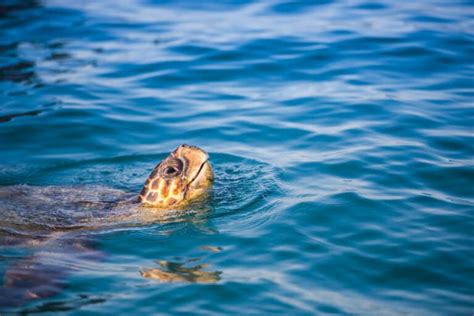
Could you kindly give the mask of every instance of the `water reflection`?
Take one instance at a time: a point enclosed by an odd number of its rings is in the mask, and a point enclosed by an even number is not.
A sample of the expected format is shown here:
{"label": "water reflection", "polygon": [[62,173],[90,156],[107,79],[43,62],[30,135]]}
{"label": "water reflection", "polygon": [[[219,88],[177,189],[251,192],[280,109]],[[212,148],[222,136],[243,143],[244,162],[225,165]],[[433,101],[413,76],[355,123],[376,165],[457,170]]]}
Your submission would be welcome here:
{"label": "water reflection", "polygon": [[203,269],[208,268],[209,264],[197,264],[186,267],[187,264],[198,260],[201,258],[194,258],[196,259],[191,259],[184,262],[177,262],[162,260],[155,261],[159,264],[160,268],[154,268],[144,269],[140,271],[141,275],[146,278],[157,280],[164,283],[178,282],[201,283],[213,283],[218,282],[221,278],[222,271],[203,271]]}

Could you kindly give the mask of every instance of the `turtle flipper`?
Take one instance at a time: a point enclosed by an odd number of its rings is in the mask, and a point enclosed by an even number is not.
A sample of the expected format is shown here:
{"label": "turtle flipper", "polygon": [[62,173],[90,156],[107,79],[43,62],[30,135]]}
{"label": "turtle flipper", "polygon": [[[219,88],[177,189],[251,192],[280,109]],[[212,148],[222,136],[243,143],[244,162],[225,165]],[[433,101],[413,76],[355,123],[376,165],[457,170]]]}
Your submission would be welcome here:
{"label": "turtle flipper", "polygon": [[30,301],[50,297],[60,293],[67,285],[67,277],[75,271],[77,264],[71,264],[79,261],[93,261],[102,260],[104,256],[101,252],[94,249],[90,240],[82,239],[64,239],[62,238],[53,245],[42,246],[40,251],[35,252],[34,254],[18,261],[7,269],[3,278],[3,284],[0,288],[0,310],[21,306]]}
{"label": "turtle flipper", "polygon": [[31,300],[43,298],[52,296],[60,292],[65,285],[65,277],[69,274],[69,270],[51,263],[44,263],[35,255],[19,261],[8,269],[4,276],[4,283],[0,290],[0,307],[14,307],[22,305]]}

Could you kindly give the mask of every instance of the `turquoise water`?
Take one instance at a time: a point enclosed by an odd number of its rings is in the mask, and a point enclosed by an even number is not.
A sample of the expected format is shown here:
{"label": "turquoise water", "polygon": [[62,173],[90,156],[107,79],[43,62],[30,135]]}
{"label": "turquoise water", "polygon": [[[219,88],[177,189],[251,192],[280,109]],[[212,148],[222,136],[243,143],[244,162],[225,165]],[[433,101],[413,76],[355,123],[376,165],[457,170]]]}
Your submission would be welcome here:
{"label": "turquoise water", "polygon": [[[192,214],[182,220],[111,228],[89,233],[102,257],[72,260],[67,253],[43,249],[43,256],[54,256],[58,270],[73,270],[62,276],[63,288],[55,294],[8,308],[9,312],[73,314],[141,314],[314,315],[472,315],[474,311],[474,177],[473,106],[474,6],[471,1],[250,1],[17,1],[0,3],[0,185],[100,185],[137,193],[154,165],[181,143],[196,144],[209,152],[216,174],[215,194],[207,212]],[[205,270],[219,275],[215,283],[163,282],[141,277],[140,269],[158,267],[157,259],[191,267],[198,263],[210,264]],[[35,247],[3,246],[0,250],[0,273],[5,274],[11,266],[39,250]]]}

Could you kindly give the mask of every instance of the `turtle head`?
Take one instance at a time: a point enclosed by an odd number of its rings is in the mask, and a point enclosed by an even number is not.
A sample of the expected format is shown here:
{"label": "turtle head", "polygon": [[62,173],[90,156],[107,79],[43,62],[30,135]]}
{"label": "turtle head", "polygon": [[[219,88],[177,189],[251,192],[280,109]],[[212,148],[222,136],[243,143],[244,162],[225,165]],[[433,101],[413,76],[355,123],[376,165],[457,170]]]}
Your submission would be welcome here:
{"label": "turtle head", "polygon": [[204,150],[194,146],[185,145],[181,145],[156,166],[148,178],[139,196],[139,201],[146,206],[161,208],[177,208],[197,199],[204,196],[212,188],[213,178],[213,172],[210,163],[208,162],[209,156]]}

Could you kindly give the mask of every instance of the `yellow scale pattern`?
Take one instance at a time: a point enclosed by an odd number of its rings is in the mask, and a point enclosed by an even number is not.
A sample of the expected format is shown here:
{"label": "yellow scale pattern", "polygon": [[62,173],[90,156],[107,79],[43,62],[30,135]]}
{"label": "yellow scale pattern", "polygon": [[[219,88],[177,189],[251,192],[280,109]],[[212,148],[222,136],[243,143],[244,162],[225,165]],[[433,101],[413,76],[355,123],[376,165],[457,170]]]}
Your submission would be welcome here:
{"label": "yellow scale pattern", "polygon": [[140,195],[140,198],[143,204],[150,206],[159,206],[163,207],[172,206],[178,201],[182,200],[185,193],[182,189],[183,189],[183,182],[180,178],[171,180],[167,180],[157,177],[153,179],[150,176],[147,180],[143,190]]}

